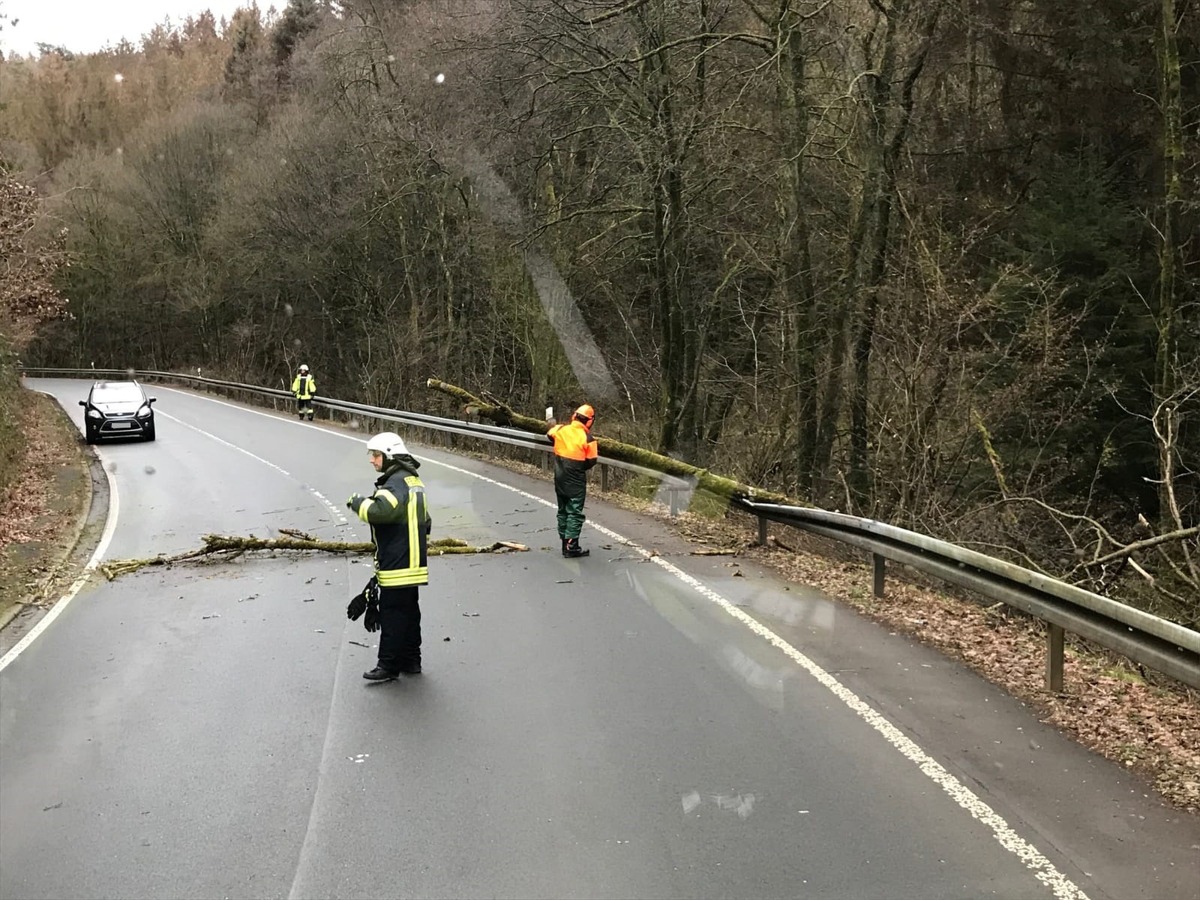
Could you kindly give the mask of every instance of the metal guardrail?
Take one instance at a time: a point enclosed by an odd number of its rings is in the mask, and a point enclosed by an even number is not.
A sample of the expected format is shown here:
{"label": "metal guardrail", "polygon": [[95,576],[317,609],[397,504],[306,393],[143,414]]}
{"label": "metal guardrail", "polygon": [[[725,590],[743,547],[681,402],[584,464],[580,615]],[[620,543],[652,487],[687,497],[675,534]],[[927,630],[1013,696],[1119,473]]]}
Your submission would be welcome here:
{"label": "metal guardrail", "polygon": [[[351,415],[403,424],[465,437],[472,437],[521,447],[549,456],[553,450],[548,441],[521,430],[482,423],[450,419],[317,396],[312,401],[314,405]],[[182,382],[196,386],[227,390],[254,396],[268,397],[293,403],[295,399],[290,391],[216,379],[183,373],[173,373],[154,370],[40,367],[20,367],[23,373],[44,376],[55,376],[125,379],[135,378],[144,381]],[[602,490],[608,488],[608,467],[617,468],[649,476],[658,479],[668,497],[671,515],[677,515],[695,488],[690,482],[645,466],[614,459],[601,459]]]}
{"label": "metal guardrail", "polygon": [[863,548],[872,555],[875,594],[883,597],[885,560],[901,563],[1022,610],[1048,623],[1047,684],[1054,690],[1062,690],[1063,632],[1072,632],[1196,688],[1200,688],[1200,632],[1023,567],[886,523],[827,511],[738,500],[737,505],[760,518],[760,540],[765,538],[762,522],[773,521]]}
{"label": "metal guardrail", "polygon": [[[886,559],[906,565],[1023,611],[1047,623],[1047,686],[1056,692],[1062,689],[1064,632],[1074,633],[1200,690],[1200,632],[1020,566],[969,549],[877,521],[822,510],[756,502],[736,497],[732,505],[759,518],[759,543],[766,543],[768,522],[776,522],[861,548],[871,555],[875,596],[884,596]],[[517,429],[443,418],[317,396],[313,404],[345,413],[468,437],[509,444],[547,453],[551,450],[546,441]],[[22,367],[25,374],[169,381],[291,401],[294,395],[287,391],[178,373],[136,370],[41,368]],[[681,495],[689,494],[694,485],[652,469],[618,460],[601,459],[603,466],[615,466],[660,478],[670,495],[672,516],[677,514]]]}

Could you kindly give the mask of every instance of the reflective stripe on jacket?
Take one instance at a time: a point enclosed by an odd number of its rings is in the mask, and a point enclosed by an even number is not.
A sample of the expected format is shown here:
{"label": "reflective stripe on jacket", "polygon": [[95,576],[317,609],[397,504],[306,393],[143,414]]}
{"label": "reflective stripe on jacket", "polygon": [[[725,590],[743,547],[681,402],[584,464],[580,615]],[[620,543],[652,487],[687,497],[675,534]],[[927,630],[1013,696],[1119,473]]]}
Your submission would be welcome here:
{"label": "reflective stripe on jacket", "polygon": [[377,581],[383,587],[412,586],[428,584],[427,540],[431,527],[424,486],[416,473],[419,463],[407,455],[391,465],[376,482],[376,491],[358,507],[358,517],[370,525],[375,546],[375,565]]}
{"label": "reflective stripe on jacket", "polygon": [[299,399],[310,399],[314,396],[316,391],[315,378],[310,375],[305,376],[297,375],[294,380],[292,386],[292,393]]}

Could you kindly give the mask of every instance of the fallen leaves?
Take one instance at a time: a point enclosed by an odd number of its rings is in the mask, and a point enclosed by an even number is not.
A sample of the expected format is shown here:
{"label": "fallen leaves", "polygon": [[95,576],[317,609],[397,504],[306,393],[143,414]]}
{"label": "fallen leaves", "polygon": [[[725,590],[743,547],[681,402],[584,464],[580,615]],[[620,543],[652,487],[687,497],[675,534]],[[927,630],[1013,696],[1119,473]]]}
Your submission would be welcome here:
{"label": "fallen leaves", "polygon": [[[737,555],[773,569],[789,581],[813,586],[853,606],[872,619],[943,650],[1032,707],[1043,721],[1053,724],[1081,744],[1152,780],[1157,791],[1173,805],[1191,811],[1200,810],[1200,694],[1164,677],[1142,678],[1120,657],[1069,637],[1064,665],[1065,693],[1052,695],[1045,687],[1045,634],[1041,623],[1001,604],[988,605],[932,587],[902,581],[898,569],[890,570],[886,598],[874,598],[870,566],[838,557],[846,548],[797,531],[789,532],[787,544],[771,535],[767,547],[757,546],[757,521],[741,514],[722,520],[709,520],[685,512],[677,522],[691,540],[704,539],[713,547],[744,547]],[[668,527],[676,524],[669,516],[638,505],[638,511],[655,517]]]}
{"label": "fallen leaves", "polygon": [[[6,488],[0,492],[0,507],[4,512],[0,519],[0,608],[30,600],[42,602],[59,570],[58,560],[53,555],[64,541],[69,542],[81,510],[89,495],[76,431],[56,404],[49,398],[21,389],[15,399],[19,401],[19,425],[26,442]],[[83,472],[85,477],[73,479],[63,477],[66,465]]]}

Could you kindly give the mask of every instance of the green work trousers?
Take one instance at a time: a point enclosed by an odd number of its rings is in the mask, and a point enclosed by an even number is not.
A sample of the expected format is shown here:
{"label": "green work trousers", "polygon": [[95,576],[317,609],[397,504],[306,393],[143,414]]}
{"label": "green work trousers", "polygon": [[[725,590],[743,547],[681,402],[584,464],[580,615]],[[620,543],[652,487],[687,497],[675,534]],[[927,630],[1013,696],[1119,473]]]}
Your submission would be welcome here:
{"label": "green work trousers", "polygon": [[579,537],[585,520],[584,509],[586,494],[586,488],[582,491],[571,495],[565,494],[556,485],[556,493],[558,505],[557,521],[560,538],[565,540]]}

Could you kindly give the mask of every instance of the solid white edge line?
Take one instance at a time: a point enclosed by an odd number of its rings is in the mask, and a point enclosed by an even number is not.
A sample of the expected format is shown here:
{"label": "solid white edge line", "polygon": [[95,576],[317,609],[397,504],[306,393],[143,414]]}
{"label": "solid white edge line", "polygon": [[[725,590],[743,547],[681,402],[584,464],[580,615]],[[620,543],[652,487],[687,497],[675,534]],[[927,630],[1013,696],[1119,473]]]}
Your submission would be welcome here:
{"label": "solid white edge line", "polygon": [[115,479],[104,464],[104,460],[101,456],[99,463],[105,475],[109,489],[109,500],[106,523],[98,544],[79,576],[66,592],[29,632],[0,659],[0,672],[10,665],[40,635],[56,620],[87,582],[97,568],[109,545],[115,532],[119,515],[119,497]]}
{"label": "solid white edge line", "polygon": [[[985,802],[887,719],[822,667],[764,625],[694,577],[607,527],[588,521],[590,527],[625,545],[674,576],[781,651],[808,672],[945,792],[953,801],[991,831],[998,843],[1019,859],[1038,881],[1047,886],[1058,900],[1088,900],[1088,896],[1034,846],[1016,833],[1008,823]],[[85,581],[105,548],[115,526],[117,498],[115,484],[109,474],[111,516],[100,545],[80,578],[54,609],[0,661],[0,671],[56,616]],[[555,504],[518,488],[463,468],[426,457],[430,463],[486,482],[553,509]],[[266,412],[198,395],[193,395],[237,409],[275,418]],[[320,427],[322,432],[362,443],[362,439]]]}
{"label": "solid white edge line", "polygon": [[[71,601],[87,582],[105,554],[115,532],[119,514],[119,496],[115,479],[104,464],[103,458],[97,449],[98,459],[109,486],[109,505],[105,527],[98,545],[77,579],[51,608],[19,642],[0,658],[1,672],[34,642],[62,613]],[[251,452],[167,414],[156,413],[243,453],[291,478],[290,473]],[[348,523],[341,511],[319,492],[312,488],[308,488],[309,492],[331,511],[340,526]],[[262,411],[203,397],[233,408],[265,415]],[[57,402],[58,398],[44,391],[37,391]]]}
{"label": "solid white edge line", "polygon": [[[984,801],[909,738],[896,726],[818,664],[760,622],[694,577],[607,527],[588,521],[590,527],[634,550],[645,559],[659,566],[715,604],[732,617],[784,653],[808,672],[945,792],[959,806],[990,830],[1000,845],[1018,858],[1023,865],[1060,900],[1088,900],[1087,895],[1034,846],[1018,835],[1012,827]],[[438,460],[428,459],[431,463],[487,482],[553,509],[555,504],[513,486]]]}

